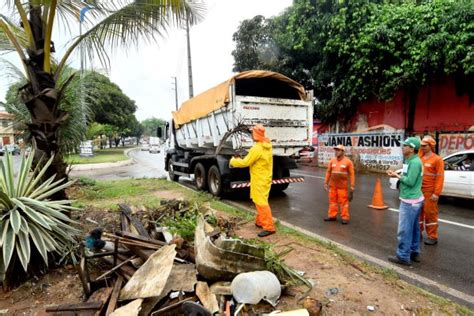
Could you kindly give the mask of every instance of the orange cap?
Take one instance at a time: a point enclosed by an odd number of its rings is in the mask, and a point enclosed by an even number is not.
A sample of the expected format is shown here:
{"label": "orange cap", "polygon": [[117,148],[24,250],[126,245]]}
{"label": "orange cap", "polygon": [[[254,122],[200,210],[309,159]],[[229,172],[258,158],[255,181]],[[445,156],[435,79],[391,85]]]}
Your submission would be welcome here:
{"label": "orange cap", "polygon": [[338,150],[340,150],[345,151],[345,147],[344,146],[340,144],[341,145],[338,145],[334,147],[333,148],[333,149]]}
{"label": "orange cap", "polygon": [[421,142],[421,145],[428,145],[430,146],[432,151],[434,152],[435,150],[436,141],[434,140],[432,136],[428,135],[427,135],[425,136],[424,136]]}
{"label": "orange cap", "polygon": [[265,136],[265,127],[259,123],[252,128],[252,134],[255,141],[260,142],[269,142],[270,140],[266,137]]}

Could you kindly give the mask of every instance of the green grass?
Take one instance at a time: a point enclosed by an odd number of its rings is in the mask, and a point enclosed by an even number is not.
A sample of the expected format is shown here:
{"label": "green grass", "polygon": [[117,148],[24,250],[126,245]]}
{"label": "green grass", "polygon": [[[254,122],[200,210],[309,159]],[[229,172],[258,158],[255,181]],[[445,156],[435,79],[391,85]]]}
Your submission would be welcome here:
{"label": "green grass", "polygon": [[68,164],[82,164],[101,163],[116,162],[125,160],[130,159],[123,153],[127,148],[120,147],[118,148],[105,149],[99,150],[94,150],[94,157],[82,157],[78,154],[69,155],[65,159]]}

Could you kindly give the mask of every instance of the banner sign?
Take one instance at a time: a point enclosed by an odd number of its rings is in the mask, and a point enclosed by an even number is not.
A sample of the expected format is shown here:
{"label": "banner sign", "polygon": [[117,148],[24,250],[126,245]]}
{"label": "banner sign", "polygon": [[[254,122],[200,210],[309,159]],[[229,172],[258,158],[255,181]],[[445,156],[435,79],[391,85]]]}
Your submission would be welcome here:
{"label": "banner sign", "polygon": [[449,133],[445,134],[439,134],[439,138],[438,142],[439,146],[439,155],[444,157],[450,154],[455,153],[459,151],[474,149],[474,133]]}
{"label": "banner sign", "polygon": [[346,150],[346,154],[353,162],[356,169],[360,169],[377,172],[384,172],[388,170],[396,170],[402,168],[403,156],[401,146],[401,142],[403,141],[404,133],[392,133],[375,132],[371,133],[354,133],[324,134],[320,135],[318,139],[319,146],[318,155],[318,162],[320,166],[326,167],[331,159],[335,156],[333,147],[341,144],[345,146]]}
{"label": "banner sign", "polygon": [[89,141],[85,141],[81,142],[80,147],[80,156],[83,157],[92,157],[93,155],[93,144],[92,140],[87,140]]}

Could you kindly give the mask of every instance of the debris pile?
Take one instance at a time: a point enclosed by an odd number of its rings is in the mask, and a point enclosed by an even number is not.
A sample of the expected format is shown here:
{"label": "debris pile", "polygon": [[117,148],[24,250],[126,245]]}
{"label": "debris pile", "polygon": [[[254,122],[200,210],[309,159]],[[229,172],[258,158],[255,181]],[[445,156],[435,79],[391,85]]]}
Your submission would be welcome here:
{"label": "debris pile", "polygon": [[[80,304],[68,304],[46,307],[48,313],[88,313],[96,315],[216,315],[258,315],[251,306],[262,301],[270,303],[270,312],[278,303],[283,285],[300,284],[311,285],[300,274],[277,262],[274,254],[269,257],[267,249],[257,244],[252,244],[229,236],[235,224],[208,213],[203,213],[198,206],[185,201],[169,200],[156,209],[136,212],[126,205],[120,203],[120,231],[104,232],[99,228],[92,230],[85,239],[81,248],[81,261],[76,266],[87,300]],[[310,315],[307,309],[304,309],[305,315]],[[277,265],[281,269],[274,269]]]}

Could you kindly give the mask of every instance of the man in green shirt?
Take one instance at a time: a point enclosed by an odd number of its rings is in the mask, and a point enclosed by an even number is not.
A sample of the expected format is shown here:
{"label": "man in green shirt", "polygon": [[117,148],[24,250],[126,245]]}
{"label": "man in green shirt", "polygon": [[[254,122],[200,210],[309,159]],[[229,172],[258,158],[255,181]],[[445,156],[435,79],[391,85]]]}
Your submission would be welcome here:
{"label": "man in green shirt", "polygon": [[393,171],[387,171],[388,175],[392,177],[396,177],[400,179],[400,195],[399,220],[397,236],[398,242],[398,248],[396,252],[396,256],[389,257],[388,260],[398,264],[411,265],[411,261],[420,262],[420,235],[419,216],[423,204],[424,198],[421,188],[422,184],[423,170],[422,162],[417,154],[421,142],[418,137],[411,137],[402,142],[402,149],[404,157],[403,170],[401,176]]}

